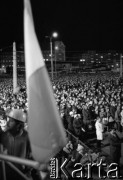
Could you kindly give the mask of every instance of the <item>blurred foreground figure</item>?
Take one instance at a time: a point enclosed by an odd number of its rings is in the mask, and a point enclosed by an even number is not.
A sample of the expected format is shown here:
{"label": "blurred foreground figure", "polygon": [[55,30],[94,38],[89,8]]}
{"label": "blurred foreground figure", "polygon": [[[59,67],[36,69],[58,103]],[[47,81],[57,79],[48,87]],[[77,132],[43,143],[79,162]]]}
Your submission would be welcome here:
{"label": "blurred foreground figure", "polygon": [[[0,153],[4,153],[6,150],[6,154],[9,155],[15,156],[20,158],[29,159],[30,159],[31,155],[31,152],[29,140],[27,131],[24,130],[24,123],[26,123],[26,115],[22,110],[18,109],[14,109],[7,112],[7,131],[1,134],[0,143],[3,147],[3,152]],[[25,166],[18,164],[14,164],[15,166],[25,174],[30,174],[31,170],[29,167],[28,170]],[[14,178],[18,178],[19,175],[14,171],[9,168],[6,168],[7,172],[7,177],[9,173],[9,179],[10,177]],[[19,177],[22,179],[23,179],[21,176]]]}
{"label": "blurred foreground figure", "polygon": [[0,141],[4,148],[7,149],[7,154],[10,155],[11,155],[24,158],[28,157],[30,150],[28,135],[26,131],[24,129],[24,123],[26,123],[26,115],[22,110],[18,109],[13,109],[7,114],[8,118],[7,128],[8,130],[1,136],[1,140]]}

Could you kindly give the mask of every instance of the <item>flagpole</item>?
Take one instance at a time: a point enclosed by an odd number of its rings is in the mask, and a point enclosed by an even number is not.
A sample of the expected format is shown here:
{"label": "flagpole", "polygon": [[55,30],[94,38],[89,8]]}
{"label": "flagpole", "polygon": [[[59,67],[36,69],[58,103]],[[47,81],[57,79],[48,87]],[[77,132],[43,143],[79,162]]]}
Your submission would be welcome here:
{"label": "flagpole", "polygon": [[15,93],[17,86],[17,67],[16,54],[16,42],[13,42],[13,93]]}

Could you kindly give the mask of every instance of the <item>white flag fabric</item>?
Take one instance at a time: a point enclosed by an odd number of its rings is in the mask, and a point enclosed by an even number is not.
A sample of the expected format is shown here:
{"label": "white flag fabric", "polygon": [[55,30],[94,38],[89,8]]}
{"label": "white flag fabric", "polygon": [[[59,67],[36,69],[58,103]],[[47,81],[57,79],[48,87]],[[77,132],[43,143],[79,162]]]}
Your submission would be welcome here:
{"label": "white flag fabric", "polygon": [[29,136],[31,144],[32,152],[32,153],[35,160],[43,163],[49,161],[49,159],[55,155],[58,151],[66,145],[66,140],[64,128],[61,120],[59,114],[54,97],[52,88],[50,80],[45,65],[39,44],[36,35],[34,27],[33,19],[32,14],[30,2],[29,0],[24,0],[24,37],[25,53],[26,75],[27,90],[28,104],[28,108]]}

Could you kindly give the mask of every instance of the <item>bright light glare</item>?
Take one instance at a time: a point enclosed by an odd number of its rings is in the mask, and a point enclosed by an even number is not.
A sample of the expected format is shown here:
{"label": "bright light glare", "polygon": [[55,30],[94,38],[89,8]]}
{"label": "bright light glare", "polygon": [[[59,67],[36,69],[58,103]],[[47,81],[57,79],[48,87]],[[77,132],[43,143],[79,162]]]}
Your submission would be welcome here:
{"label": "bright light glare", "polygon": [[51,35],[55,38],[59,35],[57,34],[59,33],[55,32]]}
{"label": "bright light glare", "polygon": [[81,62],[84,62],[86,60],[84,59],[80,59]]}
{"label": "bright light glare", "polygon": [[58,50],[58,46],[55,46],[55,49]]}

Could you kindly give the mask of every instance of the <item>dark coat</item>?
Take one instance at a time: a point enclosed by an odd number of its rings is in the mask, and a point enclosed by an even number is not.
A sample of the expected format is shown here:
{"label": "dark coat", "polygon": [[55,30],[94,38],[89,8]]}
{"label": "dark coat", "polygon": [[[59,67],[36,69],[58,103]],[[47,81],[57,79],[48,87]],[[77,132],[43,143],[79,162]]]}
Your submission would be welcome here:
{"label": "dark coat", "polygon": [[113,162],[115,163],[119,163],[121,155],[121,141],[117,135],[116,132],[114,137],[112,134],[109,134],[109,138],[110,148],[110,156]]}
{"label": "dark coat", "polygon": [[70,116],[67,118],[68,126],[68,130],[71,132],[73,132],[73,122],[74,118]]}
{"label": "dark coat", "polygon": [[116,107],[115,106],[111,106],[110,109],[111,116],[112,116],[114,120],[115,117]]}
{"label": "dark coat", "polygon": [[[23,133],[14,137],[9,131],[6,132],[1,134],[0,140],[0,144],[2,144],[4,149],[8,150],[7,151],[7,154],[13,156],[14,156],[25,159],[29,159],[30,157],[31,151],[30,144],[28,136],[28,133],[25,131],[21,132]],[[17,180],[23,179],[20,175],[6,164],[7,179],[19,179]],[[13,163],[17,168],[25,174],[26,172],[26,174],[30,172],[31,172],[31,171],[30,167],[26,167],[25,165],[25,167],[20,164]],[[0,176],[1,178],[1,173]]]}
{"label": "dark coat", "polygon": [[88,109],[84,109],[82,110],[83,118],[83,122],[84,124],[88,124],[89,122],[89,114]]}

